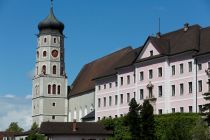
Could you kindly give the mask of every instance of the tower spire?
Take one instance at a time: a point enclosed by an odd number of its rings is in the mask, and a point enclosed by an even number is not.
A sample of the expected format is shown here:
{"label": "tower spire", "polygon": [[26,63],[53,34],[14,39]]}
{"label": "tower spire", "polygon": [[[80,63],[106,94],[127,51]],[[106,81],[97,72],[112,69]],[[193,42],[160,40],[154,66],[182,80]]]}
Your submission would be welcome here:
{"label": "tower spire", "polygon": [[51,8],[53,8],[53,0],[49,0],[51,1]]}

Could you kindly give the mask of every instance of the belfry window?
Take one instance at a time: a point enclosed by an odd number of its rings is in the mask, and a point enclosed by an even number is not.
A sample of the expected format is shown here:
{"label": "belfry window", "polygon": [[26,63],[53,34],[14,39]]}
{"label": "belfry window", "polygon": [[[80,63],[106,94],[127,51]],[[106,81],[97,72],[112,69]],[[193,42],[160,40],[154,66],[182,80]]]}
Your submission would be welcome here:
{"label": "belfry window", "polygon": [[57,85],[53,84],[52,91],[53,94],[56,94],[56,86]]}
{"label": "belfry window", "polygon": [[48,94],[51,94],[51,85],[48,85]]}
{"label": "belfry window", "polygon": [[56,66],[54,64],[53,69],[53,74],[56,74]]}
{"label": "belfry window", "polygon": [[46,66],[44,64],[42,67],[42,73],[45,74],[46,74]]}
{"label": "belfry window", "polygon": [[39,58],[39,51],[37,51],[37,58]]}
{"label": "belfry window", "polygon": [[58,85],[57,94],[60,94],[60,85]]}
{"label": "belfry window", "polygon": [[44,41],[45,44],[47,42],[47,38],[45,36]]}
{"label": "belfry window", "polygon": [[54,43],[56,43],[56,38],[52,39],[54,40]]}
{"label": "belfry window", "polygon": [[46,51],[43,51],[43,57],[46,57],[47,53]]}

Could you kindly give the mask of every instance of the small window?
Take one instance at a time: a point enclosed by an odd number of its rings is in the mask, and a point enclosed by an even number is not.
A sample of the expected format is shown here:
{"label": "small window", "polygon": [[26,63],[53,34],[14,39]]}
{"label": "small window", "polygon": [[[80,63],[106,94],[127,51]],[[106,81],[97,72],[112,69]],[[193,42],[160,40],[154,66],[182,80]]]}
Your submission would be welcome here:
{"label": "small window", "polygon": [[150,51],[150,56],[153,56],[153,50]]}
{"label": "small window", "polygon": [[39,58],[39,51],[37,51],[37,58]]}
{"label": "small window", "polygon": [[159,97],[162,97],[162,86],[158,86],[158,89]]}
{"label": "small window", "polygon": [[53,103],[52,102],[52,106],[55,106],[57,104]]}
{"label": "small window", "polygon": [[115,119],[116,118],[119,116],[115,115]]}
{"label": "small window", "polygon": [[202,113],[202,105],[199,105],[199,113]]}
{"label": "small window", "polygon": [[53,69],[53,74],[56,74],[56,66],[54,64]]}
{"label": "small window", "polygon": [[142,89],[140,89],[140,100],[143,100],[144,98],[144,90]]}
{"label": "small window", "polygon": [[144,79],[144,75],[143,71],[141,72],[140,73],[140,81],[143,81]]}
{"label": "small window", "polygon": [[130,75],[128,75],[127,78],[127,84],[130,84]]}
{"label": "small window", "polygon": [[104,84],[104,89],[106,89],[106,84]]}
{"label": "small window", "polygon": [[115,95],[115,105],[119,104],[118,103],[118,95]]}
{"label": "small window", "polygon": [[100,117],[98,117],[98,121],[100,121]]}
{"label": "small window", "polygon": [[172,108],[172,113],[175,113],[175,108]]}
{"label": "small window", "polygon": [[189,112],[192,113],[193,111],[192,106],[189,106]]}
{"label": "small window", "polygon": [[149,70],[149,79],[152,79],[153,77],[153,70]]}
{"label": "small window", "polygon": [[210,62],[208,62],[208,68],[210,68]]}
{"label": "small window", "polygon": [[198,64],[198,70],[202,70],[202,64]]}
{"label": "small window", "polygon": [[53,114],[52,119],[55,120],[55,116]]}
{"label": "small window", "polygon": [[43,57],[46,57],[47,53],[46,51],[43,51]]}
{"label": "small window", "polygon": [[48,94],[51,94],[51,85],[48,85]]}
{"label": "small window", "polygon": [[159,109],[158,112],[159,115],[163,114],[162,113],[162,109]]}
{"label": "small window", "polygon": [[192,72],[192,62],[188,62],[189,72]]}
{"label": "small window", "polygon": [[158,69],[158,77],[162,77],[162,67],[161,67],[159,68]]}
{"label": "small window", "polygon": [[183,113],[184,111],[184,107],[180,107],[180,112]]}
{"label": "small window", "polygon": [[180,85],[180,95],[183,95],[184,91],[184,84],[182,82]]}
{"label": "small window", "polygon": [[130,101],[130,93],[127,93],[127,103],[131,102]]}
{"label": "small window", "polygon": [[57,92],[59,96],[60,93],[60,85],[58,85],[58,89]]}
{"label": "small window", "polygon": [[53,84],[52,91],[53,94],[56,94],[56,86],[57,85]]}
{"label": "small window", "polygon": [[57,41],[55,37],[53,40],[54,40],[54,43],[58,42]]}
{"label": "small window", "polygon": [[123,104],[123,94],[120,94],[120,103]]}
{"label": "small window", "polygon": [[98,108],[100,108],[101,104],[101,100],[102,99],[98,98]]}
{"label": "small window", "polygon": [[198,83],[199,92],[202,92],[202,80],[199,80]]}
{"label": "small window", "polygon": [[183,69],[183,64],[180,64],[180,74],[183,74],[184,70]]}
{"label": "small window", "polygon": [[175,85],[172,85],[172,96],[175,96]]}
{"label": "small window", "polygon": [[175,75],[175,65],[173,65],[172,68],[172,75]]}
{"label": "small window", "polygon": [[116,88],[118,86],[118,82],[116,80],[115,84]]}
{"label": "small window", "polygon": [[101,90],[101,86],[99,84],[98,89]]}
{"label": "small window", "polygon": [[189,93],[192,93],[192,82],[190,82],[188,83],[189,87]]}

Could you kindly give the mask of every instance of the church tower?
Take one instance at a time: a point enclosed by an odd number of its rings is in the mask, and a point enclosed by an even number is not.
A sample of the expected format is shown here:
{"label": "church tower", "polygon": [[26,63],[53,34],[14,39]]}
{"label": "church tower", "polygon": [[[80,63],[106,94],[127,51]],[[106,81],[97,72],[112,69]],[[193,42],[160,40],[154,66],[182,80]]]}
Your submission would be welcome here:
{"label": "church tower", "polygon": [[64,28],[64,24],[61,22],[54,16],[52,0],[51,1],[51,6],[49,14],[44,20],[39,23],[38,27],[39,31],[38,38],[37,43],[38,41],[38,46],[36,52],[35,75],[33,79],[32,90],[32,114],[33,122],[36,122],[39,126],[42,122],[49,121],[58,122],[62,122],[67,121],[67,77],[65,72],[64,53],[64,37],[63,32]]}

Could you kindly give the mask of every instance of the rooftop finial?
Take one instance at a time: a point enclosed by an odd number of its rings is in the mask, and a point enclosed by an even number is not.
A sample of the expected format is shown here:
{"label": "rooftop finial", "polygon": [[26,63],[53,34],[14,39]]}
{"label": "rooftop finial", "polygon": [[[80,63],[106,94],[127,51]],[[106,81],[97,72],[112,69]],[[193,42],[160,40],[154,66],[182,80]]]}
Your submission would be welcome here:
{"label": "rooftop finial", "polygon": [[51,8],[53,8],[53,0],[51,0]]}

